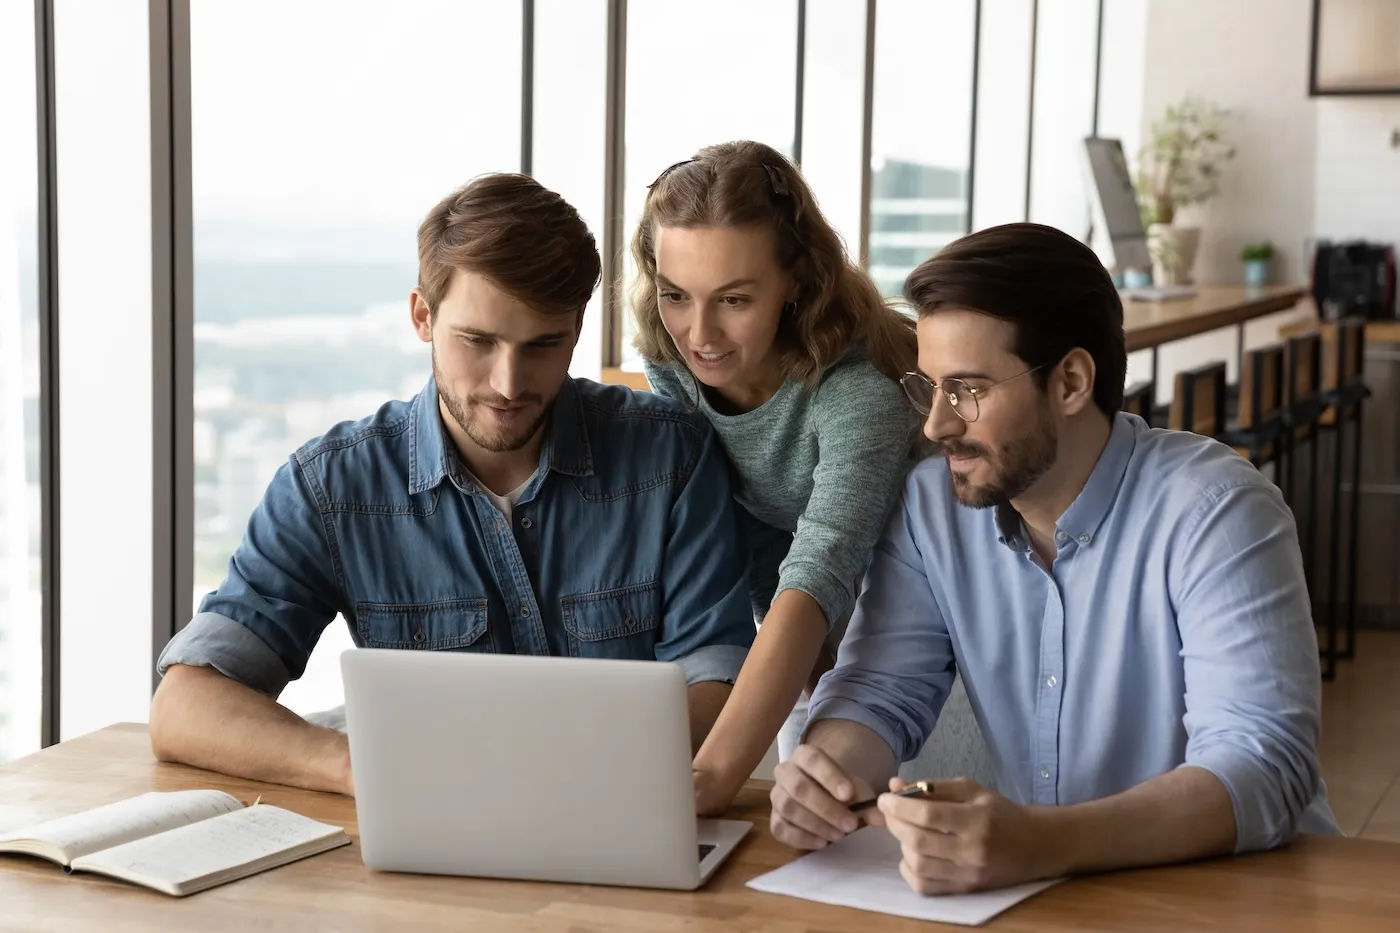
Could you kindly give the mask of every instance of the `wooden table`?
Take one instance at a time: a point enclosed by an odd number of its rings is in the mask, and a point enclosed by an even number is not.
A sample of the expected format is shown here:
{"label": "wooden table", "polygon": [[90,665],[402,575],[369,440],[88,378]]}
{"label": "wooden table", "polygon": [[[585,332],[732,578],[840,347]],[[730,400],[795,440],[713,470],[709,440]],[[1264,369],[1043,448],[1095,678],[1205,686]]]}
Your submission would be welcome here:
{"label": "wooden table", "polygon": [[[757,828],[710,882],[698,892],[673,892],[377,873],[363,867],[356,844],[180,900],[93,875],[67,875],[53,863],[17,856],[0,856],[0,931],[297,930],[469,930],[583,933],[587,931],[799,933],[960,929],[753,892],[743,882],[790,860],[796,853],[774,841],[767,831],[766,787],[756,784],[746,788],[732,816],[754,820]],[[1400,913],[1400,845],[1352,839],[1303,838],[1284,851],[1067,881],[1011,909],[987,925],[995,931],[1252,931],[1394,932]],[[125,724],[84,736],[0,768],[0,831],[149,791],[215,787],[249,802],[260,793],[264,800],[343,827],[357,840],[354,804],[351,799],[232,779],[181,766],[157,763],[150,754],[144,726]]]}
{"label": "wooden table", "polygon": [[1306,292],[1302,286],[1264,286],[1256,288],[1229,286],[1199,286],[1191,298],[1170,301],[1152,302],[1124,299],[1124,327],[1128,352],[1133,352],[1230,326],[1240,326],[1249,321],[1294,307]]}

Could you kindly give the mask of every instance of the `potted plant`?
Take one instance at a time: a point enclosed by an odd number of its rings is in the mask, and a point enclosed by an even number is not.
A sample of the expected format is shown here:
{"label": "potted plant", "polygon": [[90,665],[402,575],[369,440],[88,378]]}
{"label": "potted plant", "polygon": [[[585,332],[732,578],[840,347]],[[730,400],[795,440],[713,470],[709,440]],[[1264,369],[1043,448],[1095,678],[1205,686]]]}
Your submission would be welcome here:
{"label": "potted plant", "polygon": [[1168,106],[1163,116],[1151,125],[1148,139],[1140,151],[1136,187],[1154,267],[1154,279],[1158,285],[1189,283],[1199,241],[1199,227],[1179,223],[1178,214],[1183,208],[1204,203],[1218,193],[1223,164],[1233,158],[1236,150],[1227,141],[1225,128],[1228,112],[1198,97],[1189,96],[1176,105]]}
{"label": "potted plant", "polygon": [[1243,249],[1240,256],[1245,268],[1245,285],[1250,286],[1262,286],[1268,282],[1270,275],[1270,264],[1275,250],[1270,241],[1246,245]]}

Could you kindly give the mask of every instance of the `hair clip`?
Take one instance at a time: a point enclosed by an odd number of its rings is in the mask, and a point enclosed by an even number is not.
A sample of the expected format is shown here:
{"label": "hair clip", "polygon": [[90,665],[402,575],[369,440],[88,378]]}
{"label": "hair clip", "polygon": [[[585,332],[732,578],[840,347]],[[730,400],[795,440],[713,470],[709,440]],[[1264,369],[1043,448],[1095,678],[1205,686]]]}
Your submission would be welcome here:
{"label": "hair clip", "polygon": [[763,163],[763,167],[768,173],[774,194],[787,197],[791,197],[791,192],[784,177],[778,168],[773,165],[767,163]]}
{"label": "hair clip", "polygon": [[668,174],[673,170],[682,166],[698,160],[691,158],[673,164],[661,172],[652,183],[647,186],[649,190],[659,183]]}

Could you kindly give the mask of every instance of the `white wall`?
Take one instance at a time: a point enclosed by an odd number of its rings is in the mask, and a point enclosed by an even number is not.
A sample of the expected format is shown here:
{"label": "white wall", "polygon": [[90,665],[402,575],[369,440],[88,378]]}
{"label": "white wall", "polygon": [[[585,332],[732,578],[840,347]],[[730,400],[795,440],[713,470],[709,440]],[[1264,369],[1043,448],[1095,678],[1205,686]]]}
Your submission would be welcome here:
{"label": "white wall", "polygon": [[1321,98],[1317,105],[1316,183],[1315,188],[1315,228],[1318,236],[1335,239],[1360,238],[1390,242],[1400,249],[1400,148],[1393,144],[1392,135],[1400,130],[1400,95],[1393,97],[1361,98]]}
{"label": "white wall", "polygon": [[[1371,98],[1308,97],[1311,15],[1311,0],[1149,0],[1143,72],[1143,133],[1167,105],[1195,92],[1233,111],[1232,134],[1239,152],[1227,170],[1218,199],[1183,213],[1183,221],[1202,225],[1201,251],[1195,269],[1195,280],[1204,284],[1236,284],[1243,279],[1237,252],[1246,242],[1269,238],[1277,249],[1275,280],[1306,285],[1309,247],[1315,238],[1367,238],[1400,244],[1400,147],[1392,146],[1392,134],[1400,129],[1400,96]],[[1170,391],[1169,380],[1177,370],[1215,358],[1227,360],[1234,380],[1235,334],[1232,329],[1169,345],[1161,350],[1159,400]],[[1251,323],[1246,329],[1246,347],[1276,339],[1278,325],[1297,314],[1287,313]],[[1130,380],[1146,374],[1145,354],[1130,360]]]}
{"label": "white wall", "polygon": [[1181,220],[1202,226],[1200,253],[1195,269],[1196,281],[1207,284],[1238,284],[1243,274],[1237,253],[1247,242],[1271,238],[1277,250],[1275,274],[1279,281],[1303,283],[1305,247],[1314,230],[1317,120],[1315,101],[1307,96],[1311,1],[1301,0],[1152,0],[1148,13],[1143,106],[1143,132],[1171,104],[1194,92],[1233,111],[1232,136],[1239,152],[1226,171],[1220,196],[1200,208],[1186,211]]}

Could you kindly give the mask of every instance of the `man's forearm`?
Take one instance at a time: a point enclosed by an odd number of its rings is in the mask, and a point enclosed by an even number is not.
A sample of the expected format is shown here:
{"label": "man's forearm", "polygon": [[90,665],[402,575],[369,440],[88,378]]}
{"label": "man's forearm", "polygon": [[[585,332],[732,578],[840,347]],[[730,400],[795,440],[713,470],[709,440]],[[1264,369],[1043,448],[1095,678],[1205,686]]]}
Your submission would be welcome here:
{"label": "man's forearm", "polygon": [[818,747],[838,764],[844,773],[854,780],[865,784],[872,793],[884,792],[897,768],[894,754],[885,740],[869,727],[851,720],[833,718],[819,720],[810,727],[804,742]]}
{"label": "man's forearm", "polygon": [[718,681],[706,681],[689,686],[687,692],[692,756],[699,750],[720,714],[732,690],[731,685]]}
{"label": "man's forearm", "polygon": [[1186,766],[1161,775],[1114,796],[1080,804],[1057,807],[1036,807],[1031,810],[1042,827],[1042,837],[1054,844],[1041,847],[1055,862],[1042,874],[1049,876],[1165,864],[1231,853],[1235,844],[1236,828],[1232,801],[1224,785],[1210,771]]}
{"label": "man's forearm", "polygon": [[310,724],[270,698],[228,678],[211,668],[173,665],[153,696],[151,712],[150,734],[153,753],[162,760],[175,761],[234,776],[316,790],[353,794],[353,783],[350,776],[348,742],[344,734]]}

